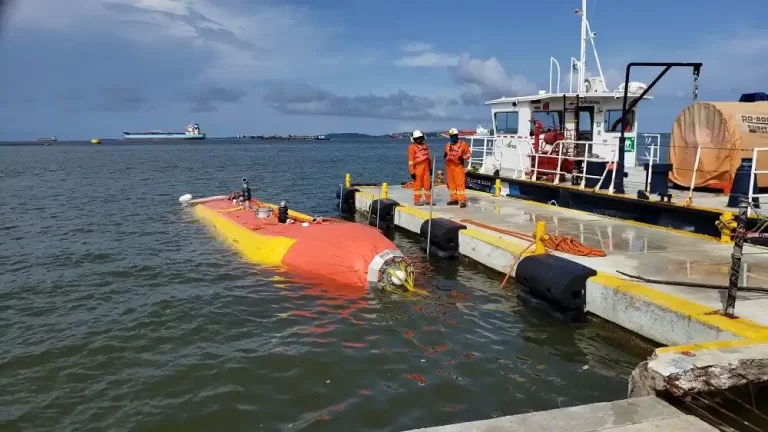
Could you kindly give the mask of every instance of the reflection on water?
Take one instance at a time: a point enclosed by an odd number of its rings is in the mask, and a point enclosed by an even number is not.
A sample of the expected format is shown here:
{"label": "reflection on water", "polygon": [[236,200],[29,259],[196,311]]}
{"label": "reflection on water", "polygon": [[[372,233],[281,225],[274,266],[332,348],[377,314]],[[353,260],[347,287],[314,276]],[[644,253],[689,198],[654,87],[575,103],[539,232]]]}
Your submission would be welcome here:
{"label": "reflection on water", "polygon": [[[237,187],[240,176],[250,177],[256,197],[273,201],[287,198],[298,211],[334,215],[333,193],[350,166],[382,166],[375,174],[353,173],[360,180],[377,181],[402,178],[406,150],[375,142],[334,142],[330,144],[231,143],[214,141],[202,144],[0,147],[0,171],[3,193],[14,205],[0,207],[0,306],[5,313],[0,314],[0,429],[5,430],[322,430],[399,430],[623,398],[626,394],[626,380],[633,367],[650,353],[650,347],[605,324],[564,325],[525,309],[516,301],[513,287],[500,291],[500,276],[468,262],[426,261],[413,238],[396,232],[394,240],[419,270],[418,283],[431,294],[417,298],[346,291],[294,281],[286,272],[249,265],[178,206],[177,197],[187,192],[199,195],[224,192]],[[44,206],[28,195],[42,185],[55,185]],[[255,160],[270,160],[253,168]]]}

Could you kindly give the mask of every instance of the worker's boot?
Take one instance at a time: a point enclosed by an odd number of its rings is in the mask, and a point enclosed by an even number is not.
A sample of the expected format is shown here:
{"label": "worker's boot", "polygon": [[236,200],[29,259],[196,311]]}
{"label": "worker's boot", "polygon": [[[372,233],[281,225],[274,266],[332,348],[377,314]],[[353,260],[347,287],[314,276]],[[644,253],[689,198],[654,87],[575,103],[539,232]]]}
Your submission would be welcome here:
{"label": "worker's boot", "polygon": [[459,203],[459,201],[457,200],[451,200],[447,202],[447,205],[450,206],[458,205]]}
{"label": "worker's boot", "polygon": [[465,201],[461,201],[463,202],[460,202],[459,206],[461,207],[459,208],[466,208],[467,206],[466,202]]}
{"label": "worker's boot", "polygon": [[418,201],[420,202],[416,202],[415,201],[414,206],[423,206],[424,204],[424,202],[422,201]]}

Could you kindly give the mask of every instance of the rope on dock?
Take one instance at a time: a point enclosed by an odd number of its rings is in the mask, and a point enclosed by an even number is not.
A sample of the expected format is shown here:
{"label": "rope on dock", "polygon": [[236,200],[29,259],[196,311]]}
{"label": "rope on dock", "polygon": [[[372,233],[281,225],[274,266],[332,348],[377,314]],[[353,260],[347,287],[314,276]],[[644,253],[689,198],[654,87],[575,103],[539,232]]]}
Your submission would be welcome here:
{"label": "rope on dock", "polygon": [[[604,250],[592,247],[584,244],[570,237],[553,235],[547,235],[544,240],[544,244],[548,249],[577,256],[592,257],[605,257],[606,254]],[[494,226],[475,221],[471,219],[461,219],[460,222],[470,224],[506,235],[530,242],[535,242],[534,237],[531,235],[515,231],[498,228]]]}
{"label": "rope on dock", "polygon": [[[647,278],[642,276],[629,274],[616,269],[617,273],[627,277],[649,283],[660,284],[698,288],[702,288],[720,290],[727,290],[729,286],[725,285],[708,284],[692,282],[664,280]],[[739,286],[738,291],[759,292],[768,294],[768,287],[755,287]]]}

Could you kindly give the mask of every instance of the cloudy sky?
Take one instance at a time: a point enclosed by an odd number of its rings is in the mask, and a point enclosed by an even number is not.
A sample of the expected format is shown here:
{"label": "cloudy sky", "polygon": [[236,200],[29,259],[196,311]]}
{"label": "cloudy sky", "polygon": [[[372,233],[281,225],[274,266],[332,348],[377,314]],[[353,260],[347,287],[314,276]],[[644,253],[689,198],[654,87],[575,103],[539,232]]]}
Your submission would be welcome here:
{"label": "cloudy sky", "polygon": [[[212,135],[359,132],[377,134],[411,129],[468,128],[491,121],[485,100],[529,93],[548,88],[549,56],[555,56],[561,64],[566,82],[568,58],[578,56],[579,21],[572,11],[581,4],[575,0],[534,3],[500,0],[10,0],[0,22],[0,139],[23,139],[54,135],[61,138],[118,137],[123,130],[180,130],[192,120]],[[737,100],[742,92],[768,91],[768,2],[764,0],[717,1],[589,0],[590,17],[609,88],[616,89],[628,61],[702,61],[701,100]],[[641,131],[668,131],[676,113],[691,101],[691,70],[672,71],[653,92],[655,98],[640,112]],[[654,77],[645,72],[632,79],[648,82]]]}

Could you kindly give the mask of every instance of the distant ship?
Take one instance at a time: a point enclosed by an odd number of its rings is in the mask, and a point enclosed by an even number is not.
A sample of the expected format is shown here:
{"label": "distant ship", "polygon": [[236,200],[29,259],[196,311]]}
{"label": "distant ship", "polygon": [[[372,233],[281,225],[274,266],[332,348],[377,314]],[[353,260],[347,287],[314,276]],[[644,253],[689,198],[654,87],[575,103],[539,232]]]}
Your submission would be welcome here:
{"label": "distant ship", "polygon": [[172,132],[154,131],[134,133],[135,132],[123,132],[122,137],[125,140],[201,140],[206,138],[205,134],[200,132],[200,128],[198,124],[189,124],[186,128],[185,132]]}
{"label": "distant ship", "polygon": [[330,140],[330,138],[324,135],[319,135],[315,137],[315,140]]}
{"label": "distant ship", "polygon": [[37,141],[40,142],[44,142],[46,143],[51,142],[55,142],[57,141],[57,137],[55,136],[51,136],[53,137],[45,138],[38,138]]}
{"label": "distant ship", "polygon": [[[475,136],[482,137],[491,135],[490,127],[482,125],[478,125],[476,130],[472,130],[466,129],[459,130],[459,137],[468,137]],[[447,133],[440,133],[439,135],[443,137],[448,137]]]}

